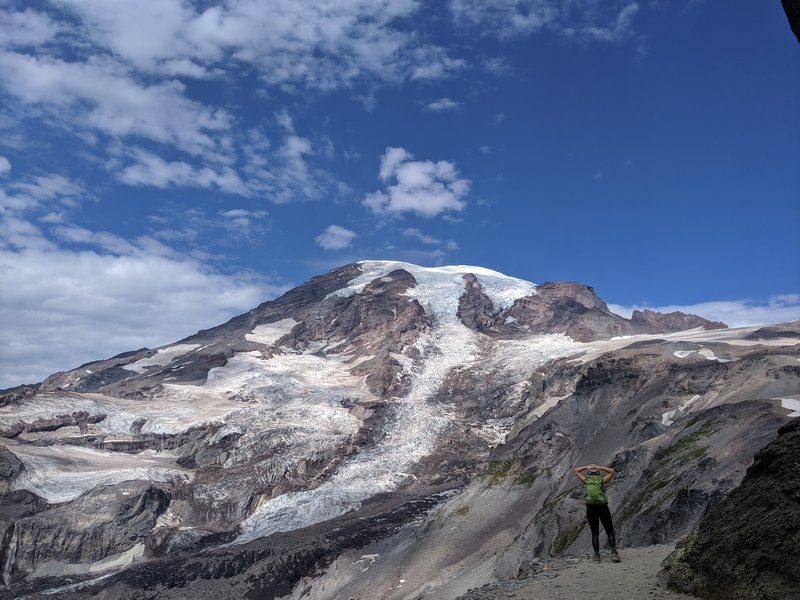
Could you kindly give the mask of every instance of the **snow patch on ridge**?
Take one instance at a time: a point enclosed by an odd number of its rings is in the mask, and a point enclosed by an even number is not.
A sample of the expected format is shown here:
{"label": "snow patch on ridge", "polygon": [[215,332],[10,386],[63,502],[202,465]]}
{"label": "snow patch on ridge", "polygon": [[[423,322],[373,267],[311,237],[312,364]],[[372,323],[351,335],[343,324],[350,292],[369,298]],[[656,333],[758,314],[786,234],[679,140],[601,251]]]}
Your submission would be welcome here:
{"label": "snow patch on ridge", "polygon": [[146,450],[134,455],[98,451],[84,447],[55,445],[43,447],[28,445],[17,445],[8,448],[25,463],[25,468],[12,485],[13,490],[28,490],[44,498],[50,503],[67,502],[98,486],[111,485],[133,480],[158,481],[165,482],[177,477],[191,479],[191,474],[175,466],[176,456],[170,453]]}
{"label": "snow patch on ridge", "polygon": [[200,344],[176,344],[178,345],[169,346],[158,350],[155,355],[123,366],[124,369],[137,372],[142,373],[152,366],[163,366],[168,364],[177,358],[198,348]]}
{"label": "snow patch on ridge", "polygon": [[291,332],[291,331],[299,322],[292,318],[287,318],[272,323],[257,325],[253,331],[245,335],[245,339],[248,341],[259,343],[269,346],[275,344],[278,340]]}
{"label": "snow patch on ridge", "polygon": [[781,407],[791,411],[787,416],[792,418],[796,417],[800,417],[800,399],[792,398],[781,398]]}
{"label": "snow patch on ridge", "polygon": [[682,413],[687,411],[690,405],[700,398],[700,395],[694,395],[693,397],[685,401],[676,409],[669,411],[663,413],[661,424],[668,427],[674,423],[673,417],[680,411]]}

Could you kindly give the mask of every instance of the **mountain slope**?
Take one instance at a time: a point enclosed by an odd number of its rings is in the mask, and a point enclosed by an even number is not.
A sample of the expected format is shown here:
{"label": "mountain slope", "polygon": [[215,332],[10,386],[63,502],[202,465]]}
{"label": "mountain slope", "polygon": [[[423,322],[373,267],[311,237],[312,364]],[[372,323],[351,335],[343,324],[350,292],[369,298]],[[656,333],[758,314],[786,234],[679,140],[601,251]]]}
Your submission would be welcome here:
{"label": "mountain slope", "polygon": [[[623,518],[619,536],[630,545],[669,541],[689,529],[740,480],[745,462],[787,420],[785,406],[800,394],[799,324],[779,328],[731,330],[689,315],[640,313],[628,320],[612,313],[589,287],[572,283],[533,284],[478,267],[423,268],[405,263],[370,261],[343,266],[223,324],[156,350],[142,349],[51,376],[37,387],[10,391],[0,396],[0,438],[5,484],[0,488],[3,574],[9,593],[31,592],[108,574],[78,595],[113,587],[115,597],[136,597],[144,587],[166,598],[191,593],[224,597],[286,593],[312,598],[379,590],[380,597],[454,597],[469,588],[512,573],[533,556],[586,546],[568,468],[581,460],[609,461],[620,467],[614,508]],[[415,575],[397,588],[397,573],[411,565]],[[361,555],[380,555],[362,573]]]}

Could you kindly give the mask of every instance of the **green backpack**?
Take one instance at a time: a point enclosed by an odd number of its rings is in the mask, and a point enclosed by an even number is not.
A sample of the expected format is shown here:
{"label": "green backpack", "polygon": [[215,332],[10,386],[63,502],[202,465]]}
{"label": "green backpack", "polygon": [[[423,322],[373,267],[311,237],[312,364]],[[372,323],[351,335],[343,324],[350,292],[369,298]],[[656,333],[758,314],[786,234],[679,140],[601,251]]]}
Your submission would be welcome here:
{"label": "green backpack", "polygon": [[607,504],[607,497],[603,489],[602,476],[600,475],[590,474],[585,476],[584,485],[584,495],[585,503],[593,505],[603,504]]}

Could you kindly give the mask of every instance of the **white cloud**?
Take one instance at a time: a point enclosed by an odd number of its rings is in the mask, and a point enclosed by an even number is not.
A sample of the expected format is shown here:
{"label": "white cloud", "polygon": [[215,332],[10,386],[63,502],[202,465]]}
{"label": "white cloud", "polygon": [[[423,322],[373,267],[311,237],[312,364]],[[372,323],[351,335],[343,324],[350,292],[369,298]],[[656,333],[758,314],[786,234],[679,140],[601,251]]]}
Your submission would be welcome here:
{"label": "white cloud", "polygon": [[53,21],[45,14],[28,9],[23,11],[0,10],[0,47],[11,46],[37,46],[53,40],[60,29],[59,25]]}
{"label": "white cloud", "polygon": [[454,22],[459,26],[479,29],[485,34],[489,34],[502,38],[509,38],[536,33],[545,29],[581,41],[615,42],[631,36],[633,32],[633,19],[639,9],[638,3],[627,0],[613,0],[605,3],[594,0],[571,0],[567,2],[559,0],[450,0],[449,6]]}
{"label": "white cloud", "polygon": [[425,234],[416,228],[407,228],[402,232],[405,237],[416,239],[425,244],[430,245],[439,246],[449,251],[453,251],[458,249],[458,244],[453,240],[441,240],[432,236]]}
{"label": "white cloud", "polygon": [[267,6],[262,0],[238,0],[234,2],[190,4],[181,0],[117,0],[111,5],[104,0],[62,0],[61,4],[72,11],[82,22],[85,35],[96,45],[109,51],[142,72],[207,76],[210,69],[244,65],[254,69],[268,84],[327,90],[350,86],[358,79],[396,80],[452,67],[443,51],[419,40],[415,34],[397,26],[418,11],[420,4],[417,0],[343,0],[320,2],[309,0],[270,0]]}
{"label": "white cloud", "polygon": [[494,57],[483,61],[481,65],[484,71],[496,76],[503,76],[510,75],[512,71],[512,66],[506,58],[502,57]]}
{"label": "white cloud", "polygon": [[385,191],[377,191],[367,195],[362,203],[376,214],[401,214],[405,212],[412,212],[424,217],[432,217],[450,211],[462,211],[466,205],[464,198],[469,191],[470,181],[460,177],[455,165],[448,161],[418,161],[404,148],[388,147],[382,158],[379,173],[380,178],[387,186]]}
{"label": "white cloud", "polygon": [[615,42],[626,38],[630,36],[633,30],[633,20],[639,9],[639,5],[632,1],[622,8],[613,20],[604,24],[592,24],[584,26],[582,29],[565,29],[565,33],[569,35],[577,35],[580,39],[585,39],[604,42]]}
{"label": "white cloud", "polygon": [[152,84],[140,84],[116,62],[100,58],[85,63],[64,61],[56,58],[31,56],[14,52],[0,52],[0,82],[7,91],[25,104],[51,108],[59,119],[77,127],[88,127],[113,137],[137,136],[160,143],[170,144],[193,155],[215,149],[219,143],[212,135],[230,128],[229,117],[225,111],[212,109],[185,97],[183,84],[173,80]]}
{"label": "white cloud", "polygon": [[425,106],[426,110],[434,112],[440,112],[460,109],[461,103],[446,97],[444,97],[437,100],[430,102]]}
{"label": "white cloud", "polygon": [[353,240],[357,237],[357,233],[337,225],[331,225],[326,228],[324,232],[315,238],[316,243],[325,250],[339,250],[350,246]]}
{"label": "white cloud", "polygon": [[220,211],[219,215],[222,217],[222,226],[230,231],[234,232],[248,239],[255,235],[262,233],[269,224],[265,222],[270,213],[262,210],[230,209],[231,210]]}
{"label": "white cloud", "polygon": [[657,307],[636,305],[630,306],[609,304],[609,308],[614,312],[629,318],[634,309],[639,310],[649,309],[664,312],[680,311],[686,313],[696,314],[710,320],[724,322],[732,327],[739,327],[780,323],[800,319],[800,294],[785,294],[774,296],[765,301],[760,301],[748,299],[727,301],[712,301],[689,305],[670,305]]}
{"label": "white cloud", "polygon": [[288,112],[278,109],[276,119],[283,142],[262,144],[241,127],[247,120],[234,112],[229,102],[193,95],[182,79],[212,79],[229,84],[254,75],[264,81],[263,97],[268,103],[272,86],[298,95],[359,86],[373,99],[379,86],[413,80],[436,80],[467,68],[464,60],[450,55],[448,50],[430,43],[405,23],[422,6],[418,0],[343,0],[319,2],[308,0],[237,0],[221,3],[203,3],[174,0],[55,0],[40,11],[21,8],[22,3],[0,1],[0,88],[12,101],[21,124],[26,116],[34,118],[42,128],[63,128],[91,146],[90,153],[119,180],[134,186],[205,188],[245,196],[265,196],[277,203],[320,197],[342,187],[331,175],[311,166],[310,156],[327,157],[332,145],[298,136]]}
{"label": "white cloud", "polygon": [[54,372],[75,367],[82,363],[146,346],[152,347],[175,341],[200,329],[219,324],[284,291],[285,286],[276,286],[245,273],[223,274],[151,240],[128,241],[112,234],[98,233],[75,227],[66,227],[59,230],[62,237],[87,246],[81,249],[66,249],[45,239],[37,228],[25,220],[6,216],[0,222],[0,270],[3,274],[3,293],[0,297],[0,320],[3,324],[4,343],[0,349],[0,388],[39,381]]}
{"label": "white cloud", "polygon": [[415,63],[411,75],[411,80],[434,80],[448,77],[466,68],[467,64],[463,59],[453,58],[449,56],[445,50],[439,47],[424,46],[419,48],[415,51],[416,57]]}
{"label": "white cloud", "polygon": [[11,164],[9,160],[4,156],[0,155],[0,176],[8,174],[11,170]]}
{"label": "white cloud", "polygon": [[55,174],[49,174],[13,181],[0,191],[0,207],[6,211],[21,212],[55,204],[63,207],[72,208],[78,206],[82,198],[90,197],[81,182],[73,181],[61,175]]}
{"label": "white cloud", "polygon": [[250,195],[250,191],[234,169],[224,166],[214,168],[207,166],[195,167],[185,161],[166,161],[156,155],[140,149],[135,149],[132,154],[135,162],[122,169],[118,175],[119,180],[129,185],[136,186],[147,186],[159,188],[167,188],[173,186],[180,186],[218,189],[226,193],[242,195]]}

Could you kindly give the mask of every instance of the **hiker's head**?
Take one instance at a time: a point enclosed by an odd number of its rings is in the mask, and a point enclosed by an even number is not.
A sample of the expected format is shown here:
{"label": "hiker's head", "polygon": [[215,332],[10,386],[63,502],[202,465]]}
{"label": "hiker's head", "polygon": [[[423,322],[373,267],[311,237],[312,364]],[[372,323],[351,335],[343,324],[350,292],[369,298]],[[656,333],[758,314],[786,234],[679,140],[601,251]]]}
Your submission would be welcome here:
{"label": "hiker's head", "polygon": [[599,474],[600,470],[598,466],[595,464],[590,464],[588,467],[588,473],[591,474]]}

